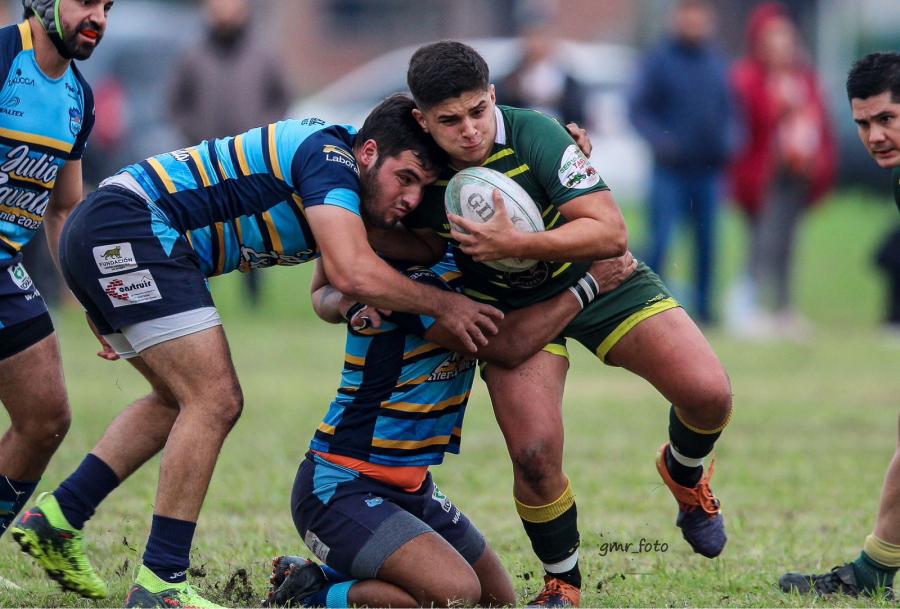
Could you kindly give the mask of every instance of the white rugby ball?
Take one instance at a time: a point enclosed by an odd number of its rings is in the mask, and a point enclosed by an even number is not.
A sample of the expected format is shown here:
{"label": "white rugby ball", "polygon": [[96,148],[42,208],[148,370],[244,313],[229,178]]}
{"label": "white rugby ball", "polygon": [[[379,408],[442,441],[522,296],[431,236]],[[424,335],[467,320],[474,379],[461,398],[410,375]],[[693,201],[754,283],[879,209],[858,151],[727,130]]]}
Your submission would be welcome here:
{"label": "white rugby ball", "polygon": [[[445,192],[445,208],[447,212],[455,214],[477,223],[485,223],[493,217],[495,210],[493,199],[493,190],[497,189],[501,190],[507,213],[517,230],[531,233],[544,231],[544,226],[540,209],[525,190],[512,179],[500,172],[484,167],[472,167],[461,170],[450,179]],[[488,266],[497,270],[508,272],[518,272],[531,269],[538,261],[522,258],[507,258],[483,263]],[[463,232],[461,228],[454,224],[454,228]]]}

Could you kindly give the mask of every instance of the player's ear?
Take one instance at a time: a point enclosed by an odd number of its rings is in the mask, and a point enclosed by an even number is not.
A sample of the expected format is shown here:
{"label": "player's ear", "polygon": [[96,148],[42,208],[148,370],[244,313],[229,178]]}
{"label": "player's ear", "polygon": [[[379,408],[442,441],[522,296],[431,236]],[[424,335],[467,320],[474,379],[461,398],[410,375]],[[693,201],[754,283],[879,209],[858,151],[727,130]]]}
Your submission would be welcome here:
{"label": "player's ear", "polygon": [[490,99],[492,104],[496,104],[496,95],[495,86],[493,83],[489,84],[489,93]]}
{"label": "player's ear", "polygon": [[417,108],[413,108],[412,111],[413,116],[423,130],[427,133],[429,132],[425,118],[424,114]]}
{"label": "player's ear", "polygon": [[376,141],[371,138],[367,140],[360,146],[356,155],[358,164],[362,167],[367,168],[374,166],[378,157],[378,146]]}

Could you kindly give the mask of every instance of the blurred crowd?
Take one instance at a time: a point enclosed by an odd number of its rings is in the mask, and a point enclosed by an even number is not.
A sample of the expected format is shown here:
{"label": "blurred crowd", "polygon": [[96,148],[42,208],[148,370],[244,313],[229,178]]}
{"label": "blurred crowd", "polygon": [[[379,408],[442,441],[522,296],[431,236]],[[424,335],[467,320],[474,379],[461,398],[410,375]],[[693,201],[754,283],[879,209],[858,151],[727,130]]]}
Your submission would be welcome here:
{"label": "blurred crowd", "polygon": [[[627,95],[628,115],[634,129],[646,142],[654,159],[645,206],[646,232],[633,230],[635,252],[671,284],[694,319],[705,326],[721,325],[737,336],[754,339],[779,338],[803,340],[813,332],[812,324],[797,308],[794,286],[795,256],[808,212],[831,190],[837,170],[837,147],[822,85],[792,14],[784,4],[758,3],[747,21],[742,55],[733,58],[720,46],[715,3],[710,0],[681,0],[671,3],[666,33],[643,54]],[[86,180],[95,183],[136,158],[204,139],[230,135],[286,116],[293,93],[263,28],[255,27],[253,4],[248,0],[203,0],[204,33],[173,40],[153,60],[172,63],[165,71],[167,98],[160,106],[171,137],[153,139],[156,149],[135,152],[123,150],[129,117],[151,115],[154,110],[130,108],[142,102],[129,92],[128,74],[105,76],[94,84],[98,115],[102,116],[85,159]],[[520,55],[512,71],[496,83],[499,103],[538,109],[564,120],[587,124],[586,91],[557,52],[560,32],[554,26],[559,3],[522,0],[512,3],[514,27],[520,39]],[[746,235],[741,274],[729,286],[717,285],[721,255],[720,215],[727,202],[732,200],[742,217]],[[889,231],[874,257],[887,282],[889,299],[884,322],[900,329],[900,229]],[[65,298],[41,239],[34,239],[25,252],[33,277],[51,305]],[[679,238],[690,241],[691,277],[686,283],[673,275],[672,246]],[[246,276],[247,302],[257,306],[262,293],[257,272]]]}

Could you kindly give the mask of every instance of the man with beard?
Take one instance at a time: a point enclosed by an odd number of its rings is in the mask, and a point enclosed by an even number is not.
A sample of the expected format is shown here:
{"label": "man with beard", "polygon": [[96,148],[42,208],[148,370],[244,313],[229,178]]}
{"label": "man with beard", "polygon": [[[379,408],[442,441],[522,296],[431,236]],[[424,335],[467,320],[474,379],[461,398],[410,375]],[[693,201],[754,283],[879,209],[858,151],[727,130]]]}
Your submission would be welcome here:
{"label": "man with beard", "polygon": [[372,111],[358,134],[351,127],[328,124],[317,118],[285,121],[156,156],[129,166],[102,183],[73,214],[63,232],[59,254],[64,277],[101,336],[115,352],[104,351],[108,358],[124,357],[150,382],[151,392],[122,411],[72,475],[22,516],[12,532],[19,543],[64,587],[89,597],[105,597],[107,588],[86,559],[81,529],[104,498],[126,478],[164,448],[152,524],[141,566],[125,606],[213,606],[191,589],[186,579],[191,545],[199,513],[221,446],[241,412],[244,400],[206,277],[235,271],[294,265],[320,257],[331,284],[355,300],[378,307],[427,315],[442,323],[472,351],[485,344],[502,315],[492,307],[408,279],[379,258],[370,247],[364,223],[389,228],[420,202],[424,185],[435,179],[442,154],[414,123],[411,99],[394,95]]}
{"label": "man with beard", "polygon": [[12,422],[0,442],[0,535],[31,496],[50,459],[68,430],[70,417],[58,345],[48,310],[21,262],[21,250],[45,222],[51,256],[56,261],[60,231],[66,218],[82,197],[81,156],[95,118],[92,91],[72,61],[88,59],[103,36],[112,1],[24,0],[25,21],[0,29],[0,74],[3,78],[0,94],[0,398]]}

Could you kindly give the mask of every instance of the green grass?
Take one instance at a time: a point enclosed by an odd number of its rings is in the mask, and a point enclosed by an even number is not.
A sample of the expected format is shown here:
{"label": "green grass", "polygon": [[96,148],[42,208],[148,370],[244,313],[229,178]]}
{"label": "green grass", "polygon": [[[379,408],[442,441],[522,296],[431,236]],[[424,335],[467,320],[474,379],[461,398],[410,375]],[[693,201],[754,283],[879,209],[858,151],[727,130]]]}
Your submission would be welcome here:
{"label": "green grass", "polygon": [[[575,347],[565,402],[567,428],[566,465],[578,498],[586,606],[866,606],[880,603],[842,599],[827,602],[780,594],[774,583],[786,568],[820,571],[854,557],[873,526],[882,480],[896,441],[900,348],[877,334],[882,289],[868,258],[876,241],[896,218],[892,207],[875,205],[859,197],[842,197],[811,216],[802,240],[797,267],[800,308],[817,324],[816,336],[807,344],[738,342],[715,331],[709,336],[733,378],[736,416],[720,442],[714,488],[723,503],[731,539],[724,555],[713,562],[692,554],[674,525],[675,503],[654,472],[653,457],[666,435],[667,407],[648,385],[620,370],[606,368]],[[237,277],[226,277],[213,284],[247,400],[243,416],[225,444],[200,520],[193,555],[196,588],[225,605],[251,606],[264,595],[269,558],[281,552],[308,554],[293,527],[289,511],[290,490],[296,468],[339,379],[343,342],[343,329],[313,320],[306,295],[310,268],[267,270],[267,302],[257,315],[245,309]],[[462,452],[434,472],[441,486],[481,528],[508,566],[522,601],[538,589],[540,572],[511,503],[511,469],[483,387],[477,384],[467,418]],[[7,538],[0,543],[0,574],[27,588],[21,593],[0,589],[1,606],[100,606],[121,604],[147,537],[159,462],[155,459],[110,496],[86,529],[92,560],[110,584],[112,596],[104,604],[61,593]],[[71,431],[46,474],[40,490],[50,490],[77,465],[121,407],[147,390],[144,381],[124,363],[106,363],[93,356],[95,346],[78,311],[67,310],[57,319],[74,418]],[[739,220],[731,215],[724,220],[722,279],[732,278],[738,268],[742,243]],[[643,539],[667,544],[667,552],[601,554],[604,542],[638,543]],[[634,241],[640,241],[640,219],[630,210]],[[687,266],[682,254],[671,265],[676,273]]]}

